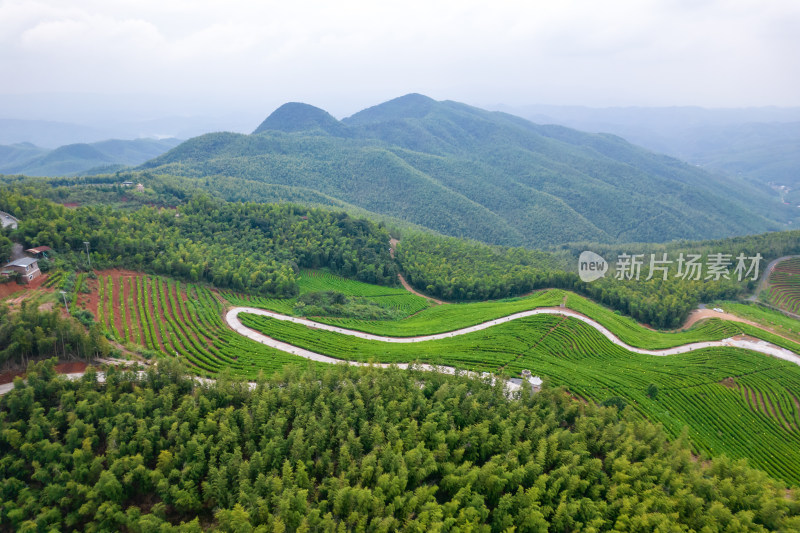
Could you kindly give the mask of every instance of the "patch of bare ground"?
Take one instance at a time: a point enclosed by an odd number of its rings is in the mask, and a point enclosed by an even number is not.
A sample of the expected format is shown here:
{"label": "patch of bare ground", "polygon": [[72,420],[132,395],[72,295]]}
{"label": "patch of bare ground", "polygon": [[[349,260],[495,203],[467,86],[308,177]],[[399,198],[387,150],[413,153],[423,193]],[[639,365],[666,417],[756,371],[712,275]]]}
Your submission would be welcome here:
{"label": "patch of bare ground", "polygon": [[[86,362],[80,361],[64,361],[66,362],[57,363],[54,368],[57,374],[68,374],[84,372],[88,366]],[[15,377],[20,377],[24,379],[26,375],[25,371],[21,369],[13,369],[0,372],[0,384],[12,383]]]}
{"label": "patch of bare ground", "polygon": [[16,293],[23,292],[27,293],[36,289],[40,289],[42,284],[48,279],[49,274],[44,274],[25,284],[18,284],[14,282],[0,284],[0,300],[4,299]]}
{"label": "patch of bare ground", "polygon": [[738,385],[733,377],[728,377],[718,383],[728,388],[735,389],[739,390],[738,389]]}
{"label": "patch of bare ground", "polygon": [[87,286],[90,292],[84,297],[84,308],[89,310],[96,318],[99,323],[102,317],[98,317],[99,287],[99,278],[97,279],[87,279]]}

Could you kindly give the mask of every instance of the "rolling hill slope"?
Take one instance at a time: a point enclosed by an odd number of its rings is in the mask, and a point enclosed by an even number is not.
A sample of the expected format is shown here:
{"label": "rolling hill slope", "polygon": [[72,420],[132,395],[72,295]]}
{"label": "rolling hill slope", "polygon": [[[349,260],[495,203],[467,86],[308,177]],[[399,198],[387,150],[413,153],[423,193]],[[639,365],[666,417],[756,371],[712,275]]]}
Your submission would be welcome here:
{"label": "rolling hill slope", "polygon": [[[540,126],[505,113],[489,112],[452,101],[438,102],[421,95],[412,94],[372,107],[339,122],[322,110],[306,104],[290,103],[280,107],[250,135],[216,133],[194,138],[139,167],[156,172],[200,178],[220,176],[244,179],[243,189],[255,182],[310,189],[370,211],[403,219],[447,234],[500,244],[534,246],[581,240],[603,242],[646,241],[711,238],[782,229],[796,213],[781,205],[767,192],[741,180],[713,175],[671,158],[646,151],[612,135],[588,134],[556,126]],[[252,200],[268,201],[272,198],[253,188]],[[208,187],[214,190],[214,180],[208,180]]]}

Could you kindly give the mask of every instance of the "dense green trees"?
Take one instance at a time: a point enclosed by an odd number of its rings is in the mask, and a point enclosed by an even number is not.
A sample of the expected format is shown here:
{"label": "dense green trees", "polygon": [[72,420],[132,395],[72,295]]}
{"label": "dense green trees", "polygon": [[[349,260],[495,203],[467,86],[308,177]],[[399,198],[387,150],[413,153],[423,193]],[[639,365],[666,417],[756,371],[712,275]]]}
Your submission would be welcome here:
{"label": "dense green trees", "polygon": [[13,236],[27,246],[47,245],[81,265],[86,266],[85,257],[80,255],[84,241],[89,241],[94,268],[123,267],[167,274],[194,281],[203,280],[218,286],[268,295],[291,296],[297,294],[296,275],[299,267],[315,268],[326,267],[337,273],[371,283],[395,284],[397,271],[388,251],[389,235],[385,228],[362,219],[355,219],[344,213],[305,208],[290,204],[274,205],[226,203],[203,196],[196,196],[176,210],[143,207],[132,212],[100,207],[65,208],[47,201],[7,191],[0,191],[0,207],[17,215],[22,221]]}
{"label": "dense green trees", "polygon": [[61,317],[58,311],[41,312],[33,305],[23,300],[19,312],[11,313],[5,303],[0,303],[0,365],[12,363],[25,365],[28,360],[45,357],[57,357],[61,359],[88,359],[98,356],[107,356],[111,349],[98,324],[93,324],[87,329],[73,319]]}
{"label": "dense green trees", "polygon": [[[708,302],[719,299],[732,299],[755,286],[755,282],[744,280],[740,283],[733,274],[730,280],[688,280],[675,276],[677,267],[673,262],[666,281],[659,274],[648,280],[650,254],[668,254],[674,261],[681,252],[701,254],[705,258],[709,253],[744,254],[749,257],[761,254],[764,258],[759,268],[762,273],[770,259],[786,254],[800,253],[800,230],[719,240],[660,244],[602,245],[590,243],[570,244],[554,254],[525,249],[485,245],[478,242],[418,233],[408,232],[397,246],[397,259],[409,282],[418,289],[434,296],[454,300],[479,300],[517,296],[536,289],[554,287],[574,290],[640,321],[661,328],[675,328],[682,324],[699,302]],[[605,278],[589,283],[582,282],[577,275],[577,254],[586,249],[600,253],[610,264],[610,272]],[[612,274],[618,254],[647,254],[639,279],[618,280]]]}
{"label": "dense green trees", "polygon": [[105,386],[90,372],[77,383],[55,378],[50,362],[30,368],[28,385],[19,382],[0,402],[0,528],[20,531],[57,529],[154,531],[216,529],[224,531],[394,530],[561,531],[796,531],[800,526],[800,499],[743,463],[724,458],[695,462],[683,440],[669,444],[659,428],[613,409],[580,404],[556,389],[509,400],[502,389],[474,380],[429,373],[336,366],[277,376],[250,391],[242,384],[197,385],[166,363],[140,377],[130,372],[109,371]]}

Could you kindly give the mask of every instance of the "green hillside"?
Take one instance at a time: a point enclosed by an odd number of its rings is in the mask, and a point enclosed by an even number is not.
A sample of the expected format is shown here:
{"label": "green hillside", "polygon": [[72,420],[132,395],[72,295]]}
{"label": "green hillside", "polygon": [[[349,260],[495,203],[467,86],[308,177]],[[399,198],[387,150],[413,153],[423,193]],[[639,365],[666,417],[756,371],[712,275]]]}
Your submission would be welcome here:
{"label": "green hillside", "polygon": [[254,190],[254,200],[272,200],[258,195],[254,182],[309,189],[379,214],[388,215],[448,234],[497,244],[535,246],[573,241],[618,242],[713,238],[781,229],[796,213],[779,203],[770,192],[734,178],[722,178],[674,159],[646,151],[611,135],[588,134],[556,126],[541,126],[507,114],[486,111],[454,102],[438,102],[421,95],[407,95],[338,121],[320,109],[303,104],[289,103],[276,110],[252,135],[214,133],[192,139],[140,167],[151,172],[200,178],[221,176],[247,180],[241,187]]}

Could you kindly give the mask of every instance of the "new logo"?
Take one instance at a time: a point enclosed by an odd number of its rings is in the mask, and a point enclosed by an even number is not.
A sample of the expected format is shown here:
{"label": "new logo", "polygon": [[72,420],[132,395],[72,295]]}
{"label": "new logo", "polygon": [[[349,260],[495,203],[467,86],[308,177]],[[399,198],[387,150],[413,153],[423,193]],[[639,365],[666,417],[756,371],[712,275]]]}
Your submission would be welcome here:
{"label": "new logo", "polygon": [[590,282],[603,277],[608,270],[608,264],[602,256],[590,251],[583,251],[579,257],[579,266],[578,270],[580,279],[585,282]]}

